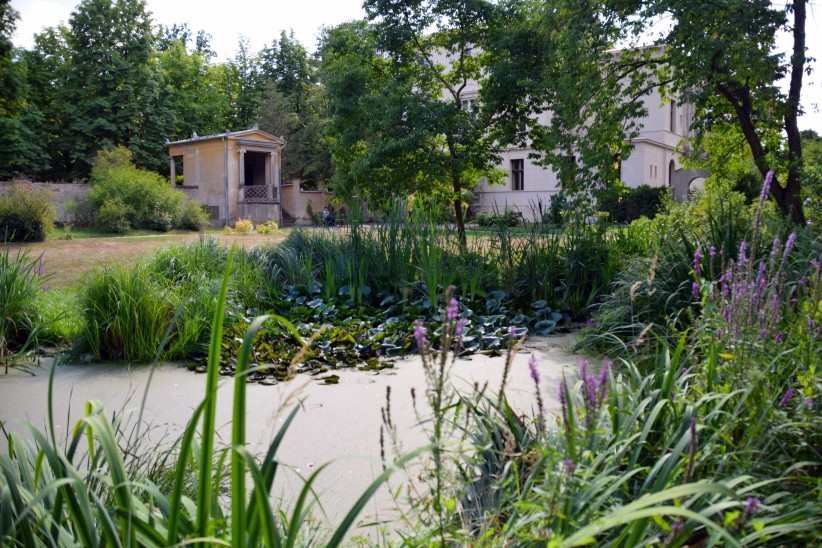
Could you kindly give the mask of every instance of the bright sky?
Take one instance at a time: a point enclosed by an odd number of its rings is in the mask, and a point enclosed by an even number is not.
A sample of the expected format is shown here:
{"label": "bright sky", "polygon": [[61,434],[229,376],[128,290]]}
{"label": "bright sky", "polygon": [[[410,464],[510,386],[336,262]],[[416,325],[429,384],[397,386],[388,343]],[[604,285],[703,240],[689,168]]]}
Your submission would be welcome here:
{"label": "bright sky", "polygon": [[[228,2],[211,0],[146,0],[155,22],[169,26],[175,23],[187,23],[193,31],[204,30],[212,35],[214,48],[221,60],[233,57],[240,36],[247,38],[254,52],[279,36],[281,30],[293,30],[297,39],[313,52],[321,28],[363,17],[362,0],[232,0]],[[813,129],[822,134],[822,31],[822,3],[812,0],[808,6],[807,37],[808,55],[817,59],[814,72],[805,78],[802,103],[806,113],[799,120],[800,129]],[[21,15],[14,38],[16,45],[26,47],[33,46],[33,35],[44,28],[67,22],[78,0],[12,0],[11,4]],[[790,47],[789,36],[780,37],[780,45],[784,50]]]}

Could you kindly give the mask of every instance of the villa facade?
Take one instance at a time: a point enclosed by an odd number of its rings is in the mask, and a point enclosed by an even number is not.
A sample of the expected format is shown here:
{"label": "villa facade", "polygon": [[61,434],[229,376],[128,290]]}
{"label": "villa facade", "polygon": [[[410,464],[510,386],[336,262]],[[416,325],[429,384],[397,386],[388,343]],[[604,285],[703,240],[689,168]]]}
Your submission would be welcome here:
{"label": "villa facade", "polygon": [[[647,113],[640,121],[641,128],[638,135],[631,141],[632,149],[630,155],[621,161],[620,172],[621,179],[629,188],[643,185],[671,188],[674,197],[681,200],[687,198],[690,190],[699,186],[705,174],[683,169],[678,147],[683,139],[692,136],[693,105],[687,104],[678,104],[662,96],[657,88],[642,98]],[[530,148],[513,147],[502,150],[499,168],[506,174],[502,184],[490,185],[482,180],[473,191],[471,209],[474,213],[512,210],[518,212],[526,219],[535,219],[542,204],[543,210],[548,207],[552,195],[559,191],[558,175],[550,168],[539,165],[530,157],[536,152]],[[474,109],[479,100],[480,90],[477,82],[469,82],[462,94],[463,108]],[[540,115],[540,122],[547,123],[551,113],[547,112]],[[449,63],[448,56],[441,56],[435,61],[445,65]]]}

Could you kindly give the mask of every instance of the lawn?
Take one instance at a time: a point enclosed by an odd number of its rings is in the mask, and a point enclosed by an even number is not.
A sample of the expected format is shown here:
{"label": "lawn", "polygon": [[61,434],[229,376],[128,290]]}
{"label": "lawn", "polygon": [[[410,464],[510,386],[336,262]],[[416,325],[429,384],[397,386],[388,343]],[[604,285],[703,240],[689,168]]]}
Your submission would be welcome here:
{"label": "lawn", "polygon": [[[58,239],[63,231],[57,231],[45,242],[26,244],[11,244],[11,250],[22,249],[34,257],[42,254],[45,273],[49,276],[47,284],[48,288],[64,288],[76,285],[86,273],[97,267],[112,264],[129,265],[149,257],[159,250],[168,246],[196,242],[201,238],[203,233],[186,231],[176,231],[165,233],[140,231],[123,236],[112,236],[93,231],[81,230],[72,230],[72,240]],[[208,230],[204,234],[217,239],[224,246],[236,245],[245,248],[265,243],[277,243],[286,237],[289,229],[283,229],[273,234],[229,235],[217,230]]]}

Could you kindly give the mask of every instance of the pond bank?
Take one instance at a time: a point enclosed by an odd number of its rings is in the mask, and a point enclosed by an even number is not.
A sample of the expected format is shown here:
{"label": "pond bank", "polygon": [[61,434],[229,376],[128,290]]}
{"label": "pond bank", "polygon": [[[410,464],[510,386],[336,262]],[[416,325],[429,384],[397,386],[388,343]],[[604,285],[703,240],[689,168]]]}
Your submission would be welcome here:
{"label": "pond bank", "polygon": [[[332,461],[315,485],[331,520],[341,517],[372,480],[381,472],[379,440],[381,408],[385,402],[386,387],[391,387],[392,414],[405,452],[426,444],[426,437],[417,423],[410,393],[412,386],[416,390],[418,407],[423,399],[425,380],[419,357],[415,355],[399,360],[394,368],[377,373],[341,370],[338,385],[325,385],[303,374],[291,381],[271,386],[249,384],[247,396],[247,437],[250,451],[262,453],[284,420],[285,411],[301,400],[303,405],[279,449],[279,460],[305,476],[319,465]],[[81,416],[85,400],[101,400],[107,412],[121,413],[134,423],[150,369],[146,366],[129,367],[119,364],[62,366],[56,371],[54,411],[58,438]],[[202,397],[206,377],[170,363],[156,367],[143,416],[148,426],[142,440],[148,444],[176,439]],[[571,378],[579,358],[568,352],[574,335],[531,338],[513,362],[506,391],[513,407],[524,414],[534,407],[534,388],[526,365],[532,351],[537,358],[542,380],[542,392],[548,414],[558,411],[557,388],[564,369]],[[48,369],[39,368],[35,377],[18,371],[0,377],[0,419],[10,431],[23,431],[28,421],[40,428],[46,420]],[[488,383],[489,391],[497,391],[505,359],[477,354],[457,361],[450,375],[454,384],[461,391],[470,391],[474,383]],[[218,445],[229,439],[233,378],[222,377],[218,397]],[[393,501],[385,488],[371,502],[361,518],[365,521],[390,517]],[[287,500],[294,496],[301,482],[294,472],[280,475],[273,492]]]}

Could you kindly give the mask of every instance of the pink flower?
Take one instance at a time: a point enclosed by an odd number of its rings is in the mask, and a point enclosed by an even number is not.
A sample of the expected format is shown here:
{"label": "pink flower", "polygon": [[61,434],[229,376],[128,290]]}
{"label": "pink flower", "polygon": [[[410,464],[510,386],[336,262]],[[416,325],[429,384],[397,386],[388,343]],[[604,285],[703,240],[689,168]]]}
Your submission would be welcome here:
{"label": "pink flower", "polygon": [[529,371],[531,378],[536,386],[538,387],[540,383],[540,376],[539,371],[537,365],[537,361],[533,353],[528,362]]}
{"label": "pink flower", "polygon": [[446,317],[449,322],[456,320],[459,314],[459,305],[457,300],[452,297],[449,301],[446,310]]}
{"label": "pink flower", "polygon": [[423,324],[419,319],[414,322],[414,332],[413,332],[417,347],[420,352],[424,350],[428,342],[426,337],[427,331]]}

